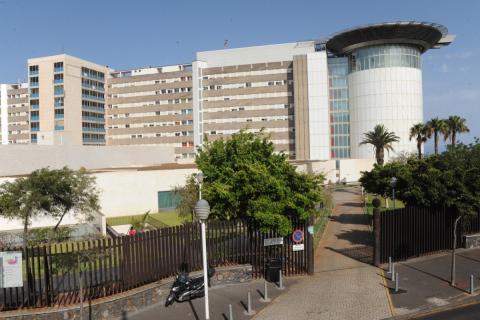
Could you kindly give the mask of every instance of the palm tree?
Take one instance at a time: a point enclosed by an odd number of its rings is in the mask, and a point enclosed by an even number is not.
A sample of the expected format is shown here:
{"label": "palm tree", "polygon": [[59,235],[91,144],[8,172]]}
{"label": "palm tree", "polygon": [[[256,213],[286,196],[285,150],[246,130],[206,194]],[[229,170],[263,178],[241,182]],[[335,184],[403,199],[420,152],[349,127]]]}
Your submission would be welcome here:
{"label": "palm tree", "polygon": [[426,123],[427,131],[427,137],[431,138],[432,133],[434,137],[434,149],[435,155],[438,155],[438,141],[439,133],[441,133],[445,134],[447,127],[445,120],[444,120],[437,117],[432,119]]}
{"label": "palm tree", "polygon": [[376,154],[376,158],[377,164],[382,165],[384,164],[384,150],[393,151],[392,143],[399,141],[399,137],[393,132],[389,132],[383,125],[379,124],[374,127],[373,131],[371,131],[364,133],[364,140],[359,144],[362,145],[369,144],[373,145]]}
{"label": "palm tree", "polygon": [[425,124],[421,123],[418,123],[411,127],[410,132],[409,140],[411,140],[415,137],[417,142],[418,158],[422,160],[422,144],[427,141],[428,137],[428,129]]}
{"label": "palm tree", "polygon": [[466,125],[466,119],[458,116],[451,116],[445,121],[446,123],[446,127],[447,127],[444,133],[445,139],[446,140],[450,139],[452,147],[453,146],[455,146],[456,142],[456,137],[457,133],[465,133],[470,131],[468,127]]}

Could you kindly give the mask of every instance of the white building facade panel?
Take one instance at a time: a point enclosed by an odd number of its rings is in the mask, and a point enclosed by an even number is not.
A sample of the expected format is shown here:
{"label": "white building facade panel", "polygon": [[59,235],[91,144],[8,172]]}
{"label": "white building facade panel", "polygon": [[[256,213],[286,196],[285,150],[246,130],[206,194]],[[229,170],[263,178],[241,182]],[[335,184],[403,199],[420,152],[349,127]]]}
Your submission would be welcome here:
{"label": "white building facade panel", "polygon": [[328,96],[329,92],[328,83],[328,73],[327,56],[325,51],[319,51],[321,52],[309,53],[307,55],[308,98],[309,122],[310,160],[328,160],[330,155],[329,114]]}
{"label": "white building facade panel", "polygon": [[8,144],[8,111],[8,100],[7,91],[8,85],[6,84],[1,84],[0,87],[0,113],[1,133],[2,135],[1,144]]}

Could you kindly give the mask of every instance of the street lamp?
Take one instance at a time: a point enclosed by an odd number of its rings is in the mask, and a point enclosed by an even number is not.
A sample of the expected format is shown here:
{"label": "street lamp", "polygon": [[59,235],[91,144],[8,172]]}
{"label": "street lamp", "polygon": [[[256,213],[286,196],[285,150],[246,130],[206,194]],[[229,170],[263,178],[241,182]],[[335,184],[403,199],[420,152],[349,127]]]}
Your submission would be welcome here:
{"label": "street lamp", "polygon": [[204,178],[203,172],[201,171],[199,171],[196,175],[196,179],[199,185],[199,199],[202,199],[201,188],[202,190],[202,185]]}
{"label": "street lamp", "polygon": [[[201,224],[202,249],[203,265],[204,288],[205,296],[204,294],[205,300],[205,319],[209,320],[209,312],[208,289],[207,259],[206,240],[206,231],[205,224],[208,217],[210,213],[210,208],[209,204],[206,200],[200,199],[195,206],[195,212]],[[203,181],[203,173],[201,177]],[[200,185],[201,187],[201,183],[199,180]],[[197,179],[198,181],[198,174]]]}
{"label": "street lamp", "polygon": [[390,183],[390,184],[392,188],[392,195],[393,205],[393,209],[395,209],[395,188],[397,183],[397,179],[396,177],[392,177]]}

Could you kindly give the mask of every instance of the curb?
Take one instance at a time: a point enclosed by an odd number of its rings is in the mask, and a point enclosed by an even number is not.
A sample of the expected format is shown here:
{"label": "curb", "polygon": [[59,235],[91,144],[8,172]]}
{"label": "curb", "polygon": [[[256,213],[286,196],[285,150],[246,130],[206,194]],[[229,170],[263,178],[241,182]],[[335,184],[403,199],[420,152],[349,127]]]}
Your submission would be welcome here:
{"label": "curb", "polygon": [[401,320],[414,319],[446,311],[454,310],[460,308],[475,304],[480,302],[480,294],[475,296],[462,296],[455,298],[451,302],[446,305],[442,306],[429,306],[421,308],[421,309],[411,313],[396,316],[383,319],[385,320],[389,319],[394,320]]}

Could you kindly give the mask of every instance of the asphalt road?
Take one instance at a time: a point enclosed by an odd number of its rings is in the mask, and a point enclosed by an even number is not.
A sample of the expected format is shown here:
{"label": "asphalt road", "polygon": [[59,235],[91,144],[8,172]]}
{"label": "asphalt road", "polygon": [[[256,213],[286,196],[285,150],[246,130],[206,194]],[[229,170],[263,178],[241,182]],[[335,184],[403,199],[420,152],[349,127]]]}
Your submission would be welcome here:
{"label": "asphalt road", "polygon": [[470,305],[451,310],[449,310],[425,316],[420,317],[414,319],[421,320],[453,320],[451,319],[460,320],[475,320],[480,319],[480,303],[477,303]]}

